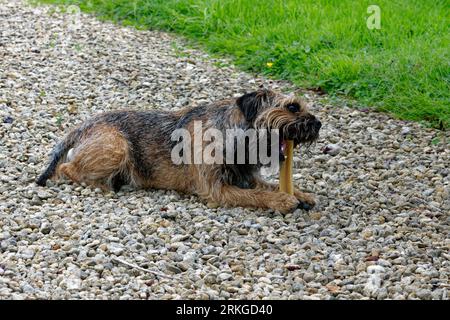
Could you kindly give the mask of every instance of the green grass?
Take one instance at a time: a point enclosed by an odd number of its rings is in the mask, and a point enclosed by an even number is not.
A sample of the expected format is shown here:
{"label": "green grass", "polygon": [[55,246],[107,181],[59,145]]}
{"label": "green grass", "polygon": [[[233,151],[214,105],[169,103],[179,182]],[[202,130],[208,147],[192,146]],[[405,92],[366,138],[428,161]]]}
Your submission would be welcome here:
{"label": "green grass", "polygon": [[[317,88],[335,96],[344,96],[356,100],[359,105],[373,107],[381,111],[388,112],[402,119],[414,120],[442,129],[448,128],[450,123],[450,63],[449,0],[369,0],[213,0],[43,0],[44,3],[65,4],[78,4],[84,11],[96,13],[100,17],[140,28],[161,29],[181,34],[199,44],[210,52],[230,56],[236,65],[246,70],[265,74],[274,78],[287,79],[302,87]],[[369,30],[366,25],[367,7],[375,2],[381,9],[381,29]]]}

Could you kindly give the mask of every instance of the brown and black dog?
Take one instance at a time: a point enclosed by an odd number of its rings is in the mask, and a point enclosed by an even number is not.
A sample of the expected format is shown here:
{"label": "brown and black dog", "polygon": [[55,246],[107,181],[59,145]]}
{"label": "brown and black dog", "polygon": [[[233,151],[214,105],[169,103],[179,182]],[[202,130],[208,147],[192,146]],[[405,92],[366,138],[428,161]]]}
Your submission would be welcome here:
{"label": "brown and black dog", "polygon": [[[316,204],[313,197],[296,189],[294,196],[279,191],[277,185],[268,183],[262,180],[259,174],[261,163],[223,163],[219,164],[189,163],[174,164],[171,154],[176,142],[172,138],[173,132],[178,129],[184,129],[194,136],[194,121],[201,121],[204,130],[214,128],[224,132],[228,129],[238,128],[245,130],[254,128],[279,131],[281,146],[286,139],[294,140],[295,144],[310,144],[318,138],[321,122],[307,110],[303,100],[266,89],[261,89],[237,98],[224,100],[209,104],[173,112],[157,111],[120,111],[104,113],[91,118],[72,131],[54,147],[48,167],[36,181],[38,185],[44,186],[50,177],[62,175],[78,183],[83,182],[106,189],[118,190],[122,185],[127,184],[140,188],[170,189],[186,193],[197,194],[201,199],[225,206],[235,206],[268,208],[284,212],[288,212],[297,208],[309,209]],[[247,153],[251,149],[247,143]],[[279,156],[283,161],[283,153]]]}

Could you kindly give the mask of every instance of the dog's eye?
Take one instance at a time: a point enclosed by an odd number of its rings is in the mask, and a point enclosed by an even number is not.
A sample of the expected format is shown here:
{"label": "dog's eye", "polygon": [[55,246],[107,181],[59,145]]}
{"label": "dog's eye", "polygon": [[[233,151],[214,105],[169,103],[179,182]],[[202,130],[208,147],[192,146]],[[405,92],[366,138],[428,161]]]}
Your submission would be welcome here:
{"label": "dog's eye", "polygon": [[296,113],[300,111],[300,106],[296,103],[292,103],[294,104],[289,104],[287,107],[288,110],[293,113]]}

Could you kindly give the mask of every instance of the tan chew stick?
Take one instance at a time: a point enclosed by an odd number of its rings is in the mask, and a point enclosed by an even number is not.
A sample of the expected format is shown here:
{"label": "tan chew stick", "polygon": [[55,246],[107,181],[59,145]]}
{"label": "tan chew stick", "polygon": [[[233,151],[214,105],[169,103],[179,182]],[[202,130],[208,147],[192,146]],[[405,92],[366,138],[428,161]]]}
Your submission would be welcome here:
{"label": "tan chew stick", "polygon": [[285,161],[282,162],[280,170],[279,185],[280,183],[280,192],[284,192],[292,195],[294,194],[293,177],[293,160],[294,140],[287,140],[286,143]]}

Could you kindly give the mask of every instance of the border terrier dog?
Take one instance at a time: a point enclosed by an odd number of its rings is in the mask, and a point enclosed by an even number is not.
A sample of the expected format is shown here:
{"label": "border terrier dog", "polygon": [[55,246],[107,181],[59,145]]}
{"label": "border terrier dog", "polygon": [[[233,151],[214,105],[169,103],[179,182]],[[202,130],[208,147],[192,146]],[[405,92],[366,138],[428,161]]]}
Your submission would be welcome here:
{"label": "border terrier dog", "polygon": [[[299,208],[307,210],[311,209],[315,203],[313,196],[295,189],[294,196],[280,191],[278,185],[265,182],[260,175],[261,163],[224,164],[175,164],[171,158],[171,152],[176,142],[171,140],[172,133],[177,129],[185,129],[194,135],[194,121],[202,121],[205,129],[211,127],[223,131],[229,128],[278,130],[280,142],[280,161],[284,159],[283,150],[284,140],[294,140],[294,145],[303,144],[310,144],[318,138],[321,122],[313,115],[309,113],[303,101],[291,95],[286,95],[266,89],[260,89],[237,98],[222,100],[206,105],[188,108],[178,111],[117,111],[100,114],[88,120],[73,130],[55,146],[50,157],[50,164],[36,181],[37,185],[44,186],[49,178],[64,176],[77,183],[82,182],[105,189],[118,191],[122,185],[128,184],[136,188],[170,189],[189,194],[197,194],[202,200],[227,207],[236,206],[271,209],[286,213]],[[246,153],[251,149],[246,143]]]}

